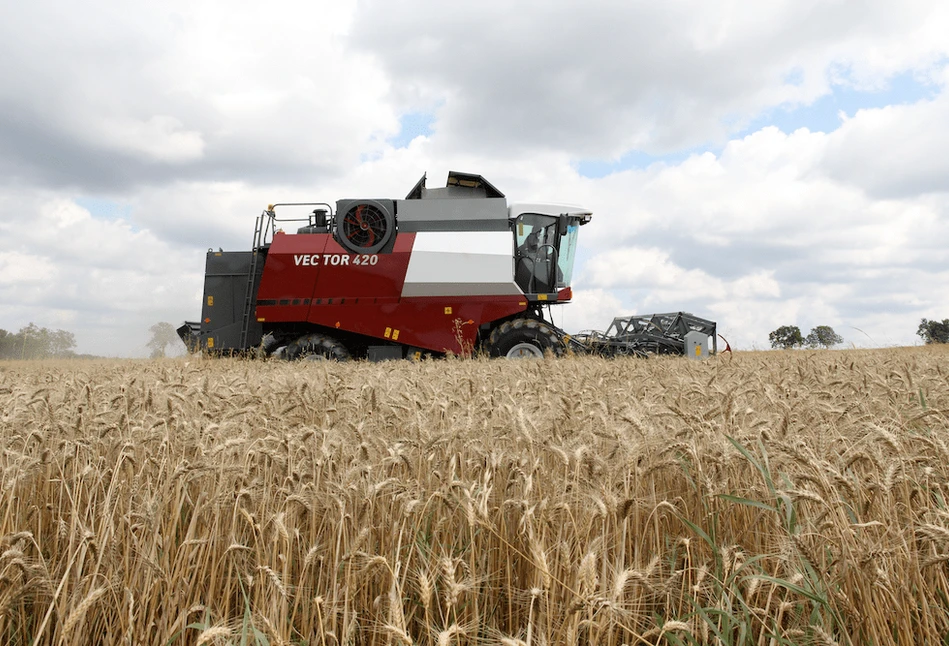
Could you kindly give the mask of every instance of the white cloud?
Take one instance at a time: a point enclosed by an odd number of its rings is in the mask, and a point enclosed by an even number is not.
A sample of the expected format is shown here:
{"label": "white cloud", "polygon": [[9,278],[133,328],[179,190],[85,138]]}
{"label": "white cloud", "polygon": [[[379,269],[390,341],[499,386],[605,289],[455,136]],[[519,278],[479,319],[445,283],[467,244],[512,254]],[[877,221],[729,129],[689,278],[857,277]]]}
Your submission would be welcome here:
{"label": "white cloud", "polygon": [[46,283],[55,277],[56,273],[55,265],[48,259],[40,256],[13,251],[0,252],[0,287],[9,289],[34,287],[38,284]]}
{"label": "white cloud", "polygon": [[301,178],[342,172],[398,131],[398,115],[384,99],[389,83],[366,54],[346,46],[342,39],[349,26],[354,3],[314,3],[278,2],[263,6],[224,7],[215,1],[175,2],[136,8],[103,0],[84,4],[81,14],[50,2],[27,3],[10,8],[0,29],[0,49],[11,66],[0,92],[0,146],[6,154],[0,165],[7,174],[36,181],[124,190],[129,186],[189,179],[193,180]]}
{"label": "white cloud", "polygon": [[886,1],[863,2],[858,12],[846,3],[814,1],[644,4],[603,2],[586,4],[582,13],[571,2],[550,0],[513,4],[499,0],[484,2],[474,14],[465,8],[442,7],[430,14],[425,0],[395,4],[376,2],[360,3],[350,38],[377,55],[392,79],[392,97],[399,105],[413,102],[408,97],[433,97],[441,106],[437,111],[439,124],[454,144],[479,149],[516,149],[526,144],[541,149],[568,148],[581,156],[611,159],[632,148],[658,153],[721,140],[765,109],[782,104],[805,105],[830,92],[833,83],[870,88],[905,70],[927,71],[938,65],[949,49],[937,26],[947,24],[947,10],[938,2],[912,2],[896,13]]}
{"label": "white cloud", "polygon": [[[53,328],[65,326],[76,334],[79,350],[108,356],[144,353],[145,333],[149,325],[172,314],[174,319],[190,316],[195,293],[200,290],[201,276],[193,270],[203,265],[203,254],[194,250],[177,248],[159,240],[146,230],[135,230],[127,221],[95,219],[82,207],[61,198],[36,194],[17,196],[16,202],[0,198],[0,209],[7,214],[19,208],[35,215],[29,223],[13,220],[0,220],[0,302],[7,304],[0,319],[0,327],[14,331],[30,322]],[[16,250],[28,248],[29,254]]]}
{"label": "white cloud", "polygon": [[[566,329],[604,328],[615,315],[684,309],[717,320],[733,345],[764,347],[769,331],[782,324],[842,326],[838,332],[860,344],[869,335],[881,344],[914,342],[919,317],[946,318],[949,217],[948,118],[949,5],[932,1],[862,2],[859,11],[843,2],[621,3],[604,0],[577,7],[564,0],[482,3],[477,11],[416,0],[225,5],[207,0],[140,6],[95,0],[78,7],[50,0],[7,7],[0,28],[0,54],[7,63],[0,103],[0,327],[70,325],[82,351],[142,355],[149,324],[197,317],[206,248],[247,249],[257,214],[271,201],[328,201],[362,195],[402,197],[424,171],[437,186],[449,169],[481,173],[514,200],[576,201],[594,209],[594,220],[582,229],[573,303],[557,310]],[[772,112],[839,96],[845,117],[835,129],[813,127],[787,132],[768,124]],[[860,92],[885,88],[899,75],[927,84],[927,96],[880,107],[860,106]],[[577,174],[582,159],[614,160],[638,151],[663,157],[651,165],[592,180]],[[434,113],[431,133],[393,150],[404,112]],[[124,205],[120,216],[92,213],[78,205],[89,199]]]}
{"label": "white cloud", "polygon": [[148,159],[163,162],[182,162],[200,159],[203,153],[205,144],[200,132],[184,130],[182,123],[175,118],[165,115],[155,115],[146,120],[126,119],[103,120],[99,125],[98,134],[104,143],[121,151],[143,156]]}
{"label": "white cloud", "polygon": [[944,91],[937,98],[907,105],[893,105],[878,109],[860,110],[845,122],[829,139],[824,161],[826,172],[833,178],[859,187],[871,196],[883,198],[897,198],[929,193],[949,193],[949,161],[945,153],[949,145],[949,130],[943,124],[949,121],[949,98]]}
{"label": "white cloud", "polygon": [[626,314],[635,314],[624,310],[622,302],[612,291],[601,288],[591,289],[574,289],[571,303],[559,306],[553,314],[554,321],[564,329],[573,333],[583,331],[598,330],[603,331],[608,327],[613,318]]}

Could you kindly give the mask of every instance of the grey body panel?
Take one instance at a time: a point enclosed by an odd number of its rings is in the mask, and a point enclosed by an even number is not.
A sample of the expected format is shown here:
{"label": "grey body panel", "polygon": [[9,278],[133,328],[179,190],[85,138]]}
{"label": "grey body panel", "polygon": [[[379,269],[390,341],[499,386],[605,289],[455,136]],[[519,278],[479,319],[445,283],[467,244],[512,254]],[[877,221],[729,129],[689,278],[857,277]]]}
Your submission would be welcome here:
{"label": "grey body panel", "polygon": [[[470,191],[465,190],[463,195],[454,196],[442,195],[426,199],[398,200],[396,206],[399,232],[436,231],[504,231],[510,229],[507,204],[504,198],[471,197]],[[443,192],[448,189],[436,189]]]}

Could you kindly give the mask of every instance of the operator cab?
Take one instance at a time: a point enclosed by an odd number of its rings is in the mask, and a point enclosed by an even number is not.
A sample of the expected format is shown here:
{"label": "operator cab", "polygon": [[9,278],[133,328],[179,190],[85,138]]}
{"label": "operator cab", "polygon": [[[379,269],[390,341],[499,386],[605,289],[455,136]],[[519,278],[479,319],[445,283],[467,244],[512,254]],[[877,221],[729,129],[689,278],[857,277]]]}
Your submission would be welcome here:
{"label": "operator cab", "polygon": [[590,221],[593,213],[578,206],[550,204],[515,204],[510,207],[510,218],[514,231],[515,254],[514,261],[515,282],[526,295],[555,294],[560,290],[570,286],[577,245],[578,231],[580,226]]}

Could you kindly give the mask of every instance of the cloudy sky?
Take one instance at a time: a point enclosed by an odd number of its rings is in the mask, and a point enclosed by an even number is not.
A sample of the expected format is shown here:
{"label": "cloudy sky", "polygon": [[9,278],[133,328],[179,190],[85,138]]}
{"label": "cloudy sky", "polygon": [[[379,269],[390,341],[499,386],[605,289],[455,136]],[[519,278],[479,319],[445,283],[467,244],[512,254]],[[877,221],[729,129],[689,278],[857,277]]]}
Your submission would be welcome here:
{"label": "cloudy sky", "polygon": [[0,41],[0,327],[13,332],[29,323],[74,331],[80,352],[112,356],[146,356],[149,325],[199,317],[205,251],[249,249],[256,215],[274,201],[328,201],[355,196],[403,196],[425,171],[431,187],[442,185],[448,169],[480,173],[515,201],[567,201],[593,209],[594,220],[582,230],[573,302],[554,316],[569,331],[605,329],[614,315],[684,310],[718,321],[720,330],[736,348],[768,348],[768,332],[781,325],[831,325],[854,346],[914,345],[920,318],[949,318],[949,5],[939,0],[664,0],[483,0],[476,6],[419,0],[226,2],[197,0],[154,2],[35,0],[5,6]]}

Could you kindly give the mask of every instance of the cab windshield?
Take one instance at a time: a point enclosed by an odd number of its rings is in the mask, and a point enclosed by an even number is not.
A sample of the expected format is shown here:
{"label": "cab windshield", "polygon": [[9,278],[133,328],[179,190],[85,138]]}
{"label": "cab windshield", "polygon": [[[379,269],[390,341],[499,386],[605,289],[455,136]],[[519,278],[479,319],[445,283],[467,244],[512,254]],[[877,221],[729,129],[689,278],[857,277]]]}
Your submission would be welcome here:
{"label": "cab windshield", "polygon": [[563,276],[563,281],[565,286],[570,286],[572,279],[572,275],[577,245],[580,224],[573,220],[567,227],[567,233],[562,237],[558,261],[558,265]]}
{"label": "cab windshield", "polygon": [[568,220],[565,235],[560,235],[558,228],[560,219],[554,216],[531,213],[523,213],[515,220],[515,281],[525,293],[551,293],[570,284],[577,244],[579,224],[574,218]]}

